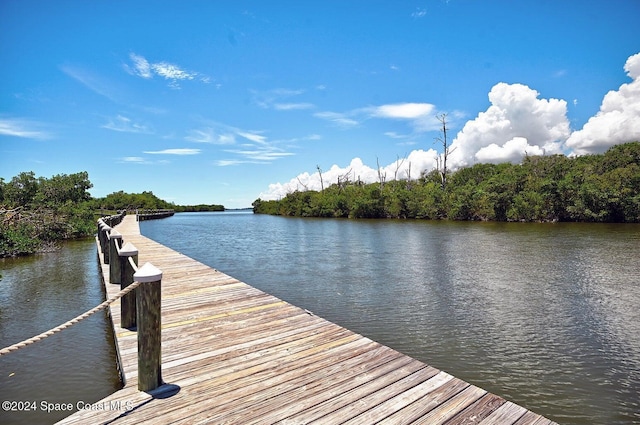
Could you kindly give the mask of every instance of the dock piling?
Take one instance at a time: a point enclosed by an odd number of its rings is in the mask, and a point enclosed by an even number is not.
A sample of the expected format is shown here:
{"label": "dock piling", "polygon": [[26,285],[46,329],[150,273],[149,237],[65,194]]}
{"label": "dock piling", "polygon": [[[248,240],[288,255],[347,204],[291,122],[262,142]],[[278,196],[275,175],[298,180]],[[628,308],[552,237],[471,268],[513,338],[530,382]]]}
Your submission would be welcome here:
{"label": "dock piling", "polygon": [[161,368],[161,286],[162,272],[150,263],[145,263],[134,275],[135,280],[142,283],[136,290],[137,327],[138,339],[138,391],[151,391],[162,385]]}
{"label": "dock piling", "polygon": [[111,230],[108,237],[109,243],[109,255],[110,259],[109,266],[109,282],[112,284],[116,284],[120,283],[120,264],[118,252],[122,245],[122,235],[116,230]]}
{"label": "dock piling", "polygon": [[[120,280],[121,290],[134,283],[134,274],[137,270],[138,258],[138,250],[132,243],[126,242],[119,251],[120,271]],[[135,290],[121,297],[121,328],[131,329],[136,327],[136,292]]]}

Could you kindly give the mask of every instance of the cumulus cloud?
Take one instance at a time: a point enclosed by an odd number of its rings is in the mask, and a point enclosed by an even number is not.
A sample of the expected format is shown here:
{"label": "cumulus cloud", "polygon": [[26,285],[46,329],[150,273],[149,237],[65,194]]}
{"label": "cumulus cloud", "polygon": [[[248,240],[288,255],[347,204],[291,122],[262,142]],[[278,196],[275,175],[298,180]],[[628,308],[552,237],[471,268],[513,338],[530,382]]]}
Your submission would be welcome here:
{"label": "cumulus cloud", "polygon": [[453,166],[467,166],[479,162],[520,161],[524,155],[533,153],[546,154],[561,153],[562,144],[570,134],[566,101],[557,99],[538,99],[539,93],[525,85],[498,83],[490,90],[489,97],[491,105],[486,111],[480,112],[476,118],[467,122],[452,142],[450,159]]}
{"label": "cumulus cloud", "polygon": [[624,68],[627,74],[633,81],[630,83],[622,84],[617,91],[610,91],[604,97],[599,112],[588,120],[582,129],[573,133],[566,142],[566,146],[572,149],[574,154],[578,155],[604,152],[613,145],[640,140],[640,52],[629,57],[626,62]]}
{"label": "cumulus cloud", "polygon": [[[259,197],[264,200],[279,199],[296,190],[321,190],[323,184],[327,187],[338,182],[338,180],[343,181],[347,178],[351,181],[361,181],[365,183],[371,183],[379,181],[379,174],[378,169],[367,165],[359,158],[354,158],[347,166],[341,167],[336,164],[332,165],[328,170],[322,170],[322,184],[319,172],[310,173],[305,171],[287,182],[270,184],[266,192],[260,193]],[[388,180],[414,178],[419,177],[422,171],[433,169],[436,165],[437,152],[431,149],[427,151],[421,150],[414,150],[405,158],[401,158],[385,166],[380,168],[380,173]]]}
{"label": "cumulus cloud", "polygon": [[527,139],[522,137],[515,137],[500,146],[494,143],[482,148],[475,154],[475,158],[481,163],[486,163],[519,162],[522,158],[523,154],[534,155],[545,155],[545,150],[536,145],[529,145]]}

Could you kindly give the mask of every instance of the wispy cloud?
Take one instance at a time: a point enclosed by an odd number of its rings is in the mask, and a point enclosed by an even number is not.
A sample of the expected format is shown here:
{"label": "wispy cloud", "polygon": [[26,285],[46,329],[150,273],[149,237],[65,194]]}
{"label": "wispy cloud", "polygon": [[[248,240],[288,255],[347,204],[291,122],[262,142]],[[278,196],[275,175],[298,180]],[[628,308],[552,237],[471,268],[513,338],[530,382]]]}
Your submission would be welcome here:
{"label": "wispy cloud", "polygon": [[117,103],[117,97],[114,89],[110,83],[100,76],[92,71],[87,70],[76,66],[68,65],[63,65],[59,68],[66,74],[96,93],[105,97]]}
{"label": "wispy cloud", "polygon": [[316,108],[314,104],[306,102],[293,102],[285,101],[293,97],[299,96],[305,93],[305,90],[297,89],[298,90],[279,88],[265,91],[251,91],[253,98],[253,102],[260,107],[266,109],[273,109],[282,111],[310,109]]}
{"label": "wispy cloud", "polygon": [[181,88],[179,81],[197,80],[208,85],[211,81],[211,78],[198,72],[186,70],[179,66],[165,61],[155,62],[150,62],[143,56],[131,53],[130,57],[132,64],[124,64],[124,69],[132,75],[138,76],[145,79],[151,79],[156,75],[168,80],[168,86],[176,90]]}
{"label": "wispy cloud", "polygon": [[185,137],[185,140],[197,143],[203,143],[220,145],[224,145],[235,144],[235,135],[230,132],[221,132],[211,127],[204,127],[206,128],[190,130],[189,135]]}
{"label": "wispy cloud", "polygon": [[297,110],[312,109],[316,106],[315,105],[311,103],[278,103],[274,104],[274,109],[279,110]]}
{"label": "wispy cloud", "polygon": [[236,154],[248,159],[261,162],[268,163],[272,162],[274,160],[289,156],[293,156],[295,153],[288,152],[274,146],[262,146],[260,147],[254,147],[254,149],[230,150],[225,150],[225,152]]}
{"label": "wispy cloud", "polygon": [[115,118],[109,118],[106,124],[101,127],[103,128],[119,132],[140,133],[144,133],[148,134],[153,132],[149,127],[143,124],[136,123],[129,118],[118,114]]}
{"label": "wispy cloud", "polygon": [[120,162],[124,163],[143,164],[148,164],[152,162],[150,161],[149,161],[142,157],[132,156],[127,156],[129,157],[124,157],[120,158]]}
{"label": "wispy cloud", "polygon": [[424,8],[418,8],[410,15],[414,18],[422,18],[426,16],[427,14],[427,10]]}
{"label": "wispy cloud", "polygon": [[39,140],[45,140],[50,139],[54,136],[49,132],[41,130],[42,124],[32,121],[21,119],[7,118],[9,119],[0,119],[0,135],[16,137]]}
{"label": "wispy cloud", "polygon": [[171,162],[165,159],[153,161],[142,157],[134,156],[126,156],[128,157],[123,157],[119,159],[119,163],[142,165],[168,164]]}
{"label": "wispy cloud", "polygon": [[331,122],[337,126],[344,129],[348,129],[359,126],[362,122],[368,119],[376,118],[400,120],[404,120],[410,123],[416,132],[424,132],[436,129],[438,121],[435,117],[436,110],[434,105],[427,103],[415,103],[407,102],[405,103],[387,104],[383,105],[359,108],[344,112],[337,112],[327,111],[315,113],[314,116]]}
{"label": "wispy cloud", "polygon": [[183,148],[176,148],[172,149],[166,149],[158,151],[144,151],[145,154],[162,155],[196,155],[201,153],[201,149]]}
{"label": "wispy cloud", "polygon": [[384,135],[394,139],[405,139],[409,137],[408,135],[404,135],[391,131],[387,132],[385,132]]}
{"label": "wispy cloud", "polygon": [[346,129],[356,127],[360,125],[359,121],[351,117],[354,113],[352,112],[342,113],[327,111],[319,112],[314,114],[315,117],[326,120],[341,128]]}
{"label": "wispy cloud", "polygon": [[[264,131],[243,129],[225,124],[212,121],[207,121],[205,126],[197,129],[190,130],[185,140],[198,143],[205,143],[215,145],[226,145],[222,152],[228,154],[228,158],[218,159],[214,164],[218,166],[230,166],[250,163],[257,164],[268,164],[278,159],[294,155],[294,153],[282,147],[287,145],[288,141],[271,141]],[[313,135],[308,137],[315,140],[321,136]]]}
{"label": "wispy cloud", "polygon": [[237,134],[242,137],[253,142],[261,144],[265,144],[267,140],[267,137],[262,135],[258,132],[242,131],[238,131]]}

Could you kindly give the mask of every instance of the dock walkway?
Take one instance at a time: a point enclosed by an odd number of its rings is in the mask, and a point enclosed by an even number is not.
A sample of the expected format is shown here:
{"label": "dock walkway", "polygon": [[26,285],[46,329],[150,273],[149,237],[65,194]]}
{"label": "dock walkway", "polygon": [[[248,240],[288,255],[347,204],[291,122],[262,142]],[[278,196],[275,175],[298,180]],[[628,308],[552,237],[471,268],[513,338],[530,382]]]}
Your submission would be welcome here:
{"label": "dock walkway", "polygon": [[[250,286],[141,235],[135,216],[126,216],[117,229],[123,236],[124,241],[133,243],[139,251],[139,264],[150,262],[162,271],[162,377],[165,384],[150,394],[137,390],[137,337],[135,332],[120,328],[120,301],[110,306],[121,365],[126,380],[125,387],[95,404],[93,410],[81,410],[58,423],[65,424],[268,424],[272,423],[295,424],[319,423],[332,424],[414,423],[547,425],[553,422],[522,407],[319,317]],[[118,292],[121,286],[108,283],[109,270],[100,259],[108,297]]]}

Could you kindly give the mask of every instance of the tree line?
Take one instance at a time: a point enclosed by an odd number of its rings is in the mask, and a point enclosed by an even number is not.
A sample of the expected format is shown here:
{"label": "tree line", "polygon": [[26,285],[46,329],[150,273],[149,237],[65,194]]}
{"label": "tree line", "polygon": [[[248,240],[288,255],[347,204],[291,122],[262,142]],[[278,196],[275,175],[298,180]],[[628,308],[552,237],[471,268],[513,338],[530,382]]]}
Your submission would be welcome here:
{"label": "tree line", "polygon": [[96,221],[99,216],[122,210],[151,209],[172,209],[178,212],[189,211],[224,211],[224,205],[207,205],[179,206],[161,199],[148,190],[137,195],[119,191],[100,198],[93,198],[88,191],[93,186],[86,171],[70,174],[58,174],[50,178],[36,177],[35,172],[20,172],[9,181],[0,178],[0,257],[25,255],[55,249],[58,242],[62,240],[86,237],[94,234],[96,230]]}
{"label": "tree line", "polygon": [[298,191],[290,193],[280,200],[256,200],[253,204],[254,213],[308,217],[379,218],[546,222],[555,221],[616,222],[640,222],[640,142],[633,142],[612,147],[604,154],[569,157],[562,155],[526,156],[521,164],[478,164],[442,174],[441,168],[424,173],[416,180],[396,180],[365,184],[359,181],[341,181],[319,191]]}

